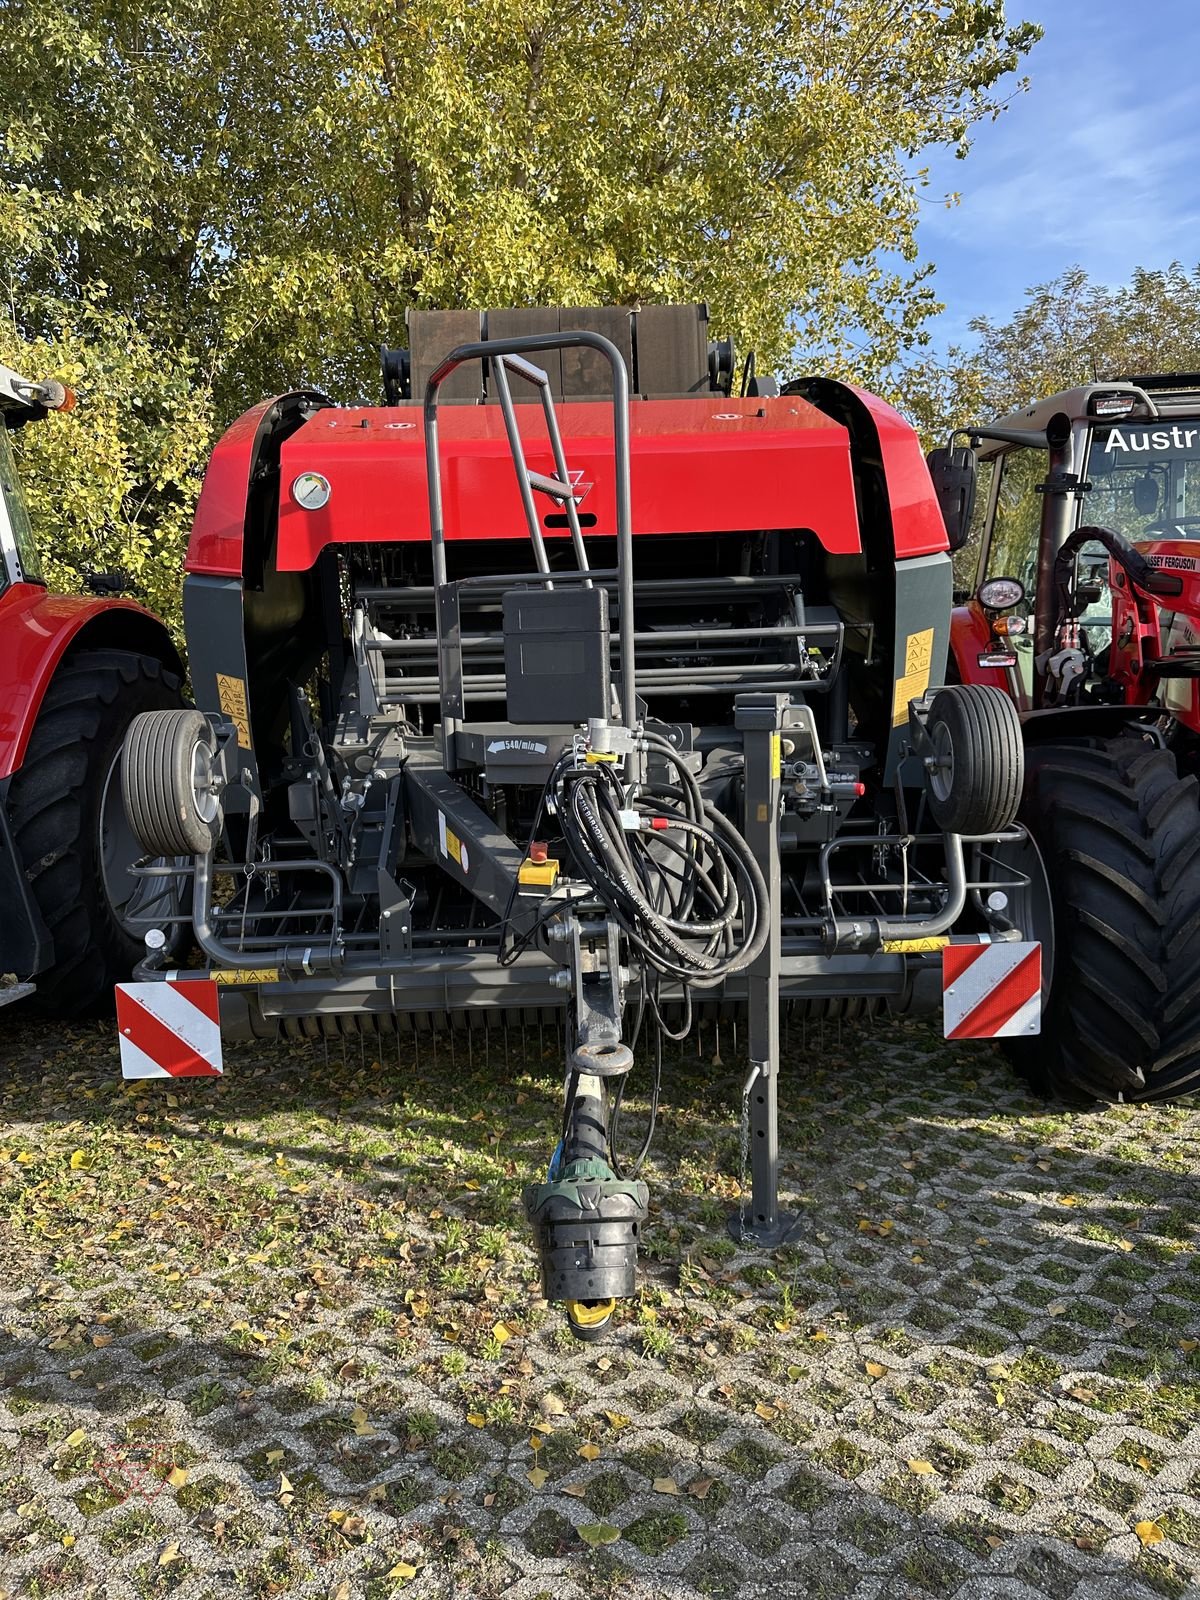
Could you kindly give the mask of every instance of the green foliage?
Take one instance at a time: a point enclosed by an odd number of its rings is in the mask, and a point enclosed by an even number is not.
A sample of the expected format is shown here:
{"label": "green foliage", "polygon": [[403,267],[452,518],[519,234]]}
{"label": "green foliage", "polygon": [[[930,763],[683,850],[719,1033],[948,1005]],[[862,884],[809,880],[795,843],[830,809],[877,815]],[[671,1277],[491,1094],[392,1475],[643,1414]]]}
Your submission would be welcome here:
{"label": "green foliage", "polygon": [[[21,0],[6,12],[0,94],[5,185],[0,222],[10,313],[2,360],[81,379],[81,415],[27,442],[29,474],[51,473],[34,506],[55,581],[69,583],[81,567],[117,561],[140,574],[157,603],[168,603],[200,465],[215,428],[268,391],[314,383],[342,400],[376,392],[376,346],[403,342],[408,307],[706,299],[716,325],[776,367],[793,356],[872,380],[915,346],[936,303],[926,267],[914,266],[921,151],[940,144],[966,151],[971,125],[1002,107],[1005,80],[1039,35],[1031,24],[1008,25],[1001,0],[922,0],[889,9],[872,0],[651,0],[638,5],[540,0],[351,0],[334,11],[310,1],[113,7],[98,0]],[[142,417],[120,415],[137,397]]]}
{"label": "green foliage", "polygon": [[1125,374],[1197,370],[1200,366],[1200,266],[1188,270],[1176,261],[1164,270],[1136,269],[1129,283],[1113,288],[1093,281],[1082,267],[1073,267],[1056,279],[1028,290],[1025,302],[1006,323],[980,316],[969,325],[978,338],[974,348],[952,347],[945,359],[917,362],[905,372],[900,384],[908,411],[916,415],[932,442],[940,442],[949,427],[997,419],[1035,400],[1073,386]]}

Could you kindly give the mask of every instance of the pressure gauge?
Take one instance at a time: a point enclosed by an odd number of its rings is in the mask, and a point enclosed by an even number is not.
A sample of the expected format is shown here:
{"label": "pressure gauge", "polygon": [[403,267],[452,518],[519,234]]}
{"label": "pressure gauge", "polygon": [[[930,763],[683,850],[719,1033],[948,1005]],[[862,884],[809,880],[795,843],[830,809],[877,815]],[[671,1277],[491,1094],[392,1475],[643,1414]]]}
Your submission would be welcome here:
{"label": "pressure gauge", "polygon": [[331,492],[329,481],[318,472],[302,472],[292,483],[292,495],[299,506],[308,511],[316,511],[321,509],[328,503]]}
{"label": "pressure gauge", "polygon": [[996,577],[984,581],[980,586],[978,592],[978,600],[983,607],[989,610],[1002,611],[1019,604],[1025,597],[1024,585],[1017,579],[1009,577]]}

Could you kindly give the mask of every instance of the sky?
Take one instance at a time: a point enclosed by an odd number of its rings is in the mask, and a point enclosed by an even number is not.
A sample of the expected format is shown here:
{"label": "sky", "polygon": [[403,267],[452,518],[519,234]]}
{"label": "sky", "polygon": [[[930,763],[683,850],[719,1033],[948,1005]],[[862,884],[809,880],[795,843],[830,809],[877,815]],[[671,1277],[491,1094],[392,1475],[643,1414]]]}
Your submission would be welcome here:
{"label": "sky", "polygon": [[[1031,82],[996,122],[977,127],[972,150],[964,162],[939,152],[929,163],[930,183],[918,232],[922,259],[937,263],[935,286],[947,309],[929,327],[936,348],[971,339],[967,323],[980,314],[1007,321],[1028,289],[1079,263],[1098,281],[1115,285],[1128,280],[1134,266],[1164,267],[1177,258],[1190,268],[1200,263],[1200,0],[1008,0],[1009,19],[1037,21],[1046,33],[1022,69]],[[947,210],[938,198],[951,191],[962,195],[959,206]]]}

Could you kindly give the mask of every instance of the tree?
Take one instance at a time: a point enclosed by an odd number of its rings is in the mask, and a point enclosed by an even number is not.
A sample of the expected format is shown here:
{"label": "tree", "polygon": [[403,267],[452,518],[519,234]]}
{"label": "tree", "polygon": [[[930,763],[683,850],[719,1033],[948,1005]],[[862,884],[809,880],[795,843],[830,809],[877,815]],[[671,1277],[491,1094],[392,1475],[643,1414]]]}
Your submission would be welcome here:
{"label": "tree", "polygon": [[[139,0],[7,0],[0,107],[10,132],[3,158],[9,185],[0,214],[14,335],[52,341],[104,325],[117,340],[126,319],[220,421],[273,388],[307,382],[349,400],[376,390],[376,345],[402,342],[407,307],[708,299],[716,324],[777,366],[799,345],[829,368],[872,378],[915,346],[936,303],[926,268],[914,266],[920,152],[938,144],[967,150],[972,124],[1002,108],[1006,81],[1040,33],[1030,24],[1007,24],[1002,0],[404,0],[229,1],[216,9],[188,0],[152,9]],[[67,564],[80,560],[69,532],[59,540]]]}
{"label": "tree", "polygon": [[1049,394],[1098,379],[1142,373],[1200,370],[1200,266],[1190,270],[1175,262],[1165,269],[1137,268],[1128,283],[1114,288],[1095,282],[1079,265],[1027,292],[1025,302],[1006,323],[979,316],[969,324],[978,341],[973,348],[952,347],[945,358],[911,365],[898,386],[932,442],[941,442],[949,428],[998,418]]}

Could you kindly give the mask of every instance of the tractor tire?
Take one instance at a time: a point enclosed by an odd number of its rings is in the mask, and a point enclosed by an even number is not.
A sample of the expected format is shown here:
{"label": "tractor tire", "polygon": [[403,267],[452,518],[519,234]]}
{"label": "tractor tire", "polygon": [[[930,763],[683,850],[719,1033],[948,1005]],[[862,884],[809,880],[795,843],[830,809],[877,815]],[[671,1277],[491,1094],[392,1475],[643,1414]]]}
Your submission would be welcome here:
{"label": "tractor tire", "polygon": [[1105,741],[1073,741],[1031,748],[1020,819],[1037,846],[1025,864],[1044,862],[1044,880],[1034,894],[1035,912],[1024,932],[1045,942],[1041,1038],[1006,1042],[1009,1058],[1037,1092],[1073,1104],[1164,1100],[1200,1087],[1200,824],[1197,779],[1179,776],[1172,753],[1130,735]]}
{"label": "tractor tire", "polygon": [[133,720],[126,736],[122,775],[124,804],[133,832],[149,856],[194,856],[209,853],[220,831],[221,810],[217,794],[211,787],[215,749],[211,726],[201,711],[174,708],[143,713]]}
{"label": "tractor tire", "polygon": [[[127,978],[145,952],[142,935],[127,926],[121,914],[147,893],[125,871],[140,855],[124,817],[117,769],[128,724],[135,713],[181,704],[180,681],[155,658],[117,649],[80,649],[61,662],[44,697],[22,765],[10,783],[7,805],[15,846],[36,903],[53,940],[53,965],[36,976],[37,988],[29,1003],[46,1014],[69,1019],[110,1005],[114,983]],[[168,953],[179,946],[182,935],[168,929]]]}
{"label": "tractor tire", "polygon": [[931,703],[926,726],[938,765],[927,777],[928,808],[942,830],[967,836],[1002,832],[1014,822],[1021,799],[1024,768],[1024,750],[1019,719],[1010,697],[996,687],[958,684],[938,690]]}

